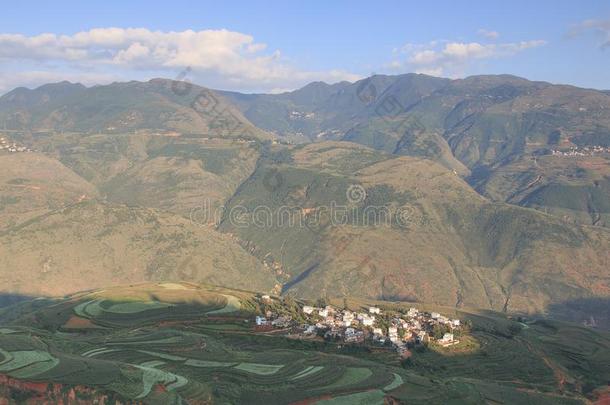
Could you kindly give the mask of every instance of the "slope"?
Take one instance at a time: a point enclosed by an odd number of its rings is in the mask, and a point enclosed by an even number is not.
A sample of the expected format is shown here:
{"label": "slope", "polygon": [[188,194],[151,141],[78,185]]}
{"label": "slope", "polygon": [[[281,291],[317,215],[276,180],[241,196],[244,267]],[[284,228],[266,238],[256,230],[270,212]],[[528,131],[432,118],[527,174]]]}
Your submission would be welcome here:
{"label": "slope", "polygon": [[430,160],[384,154],[355,144],[341,143],[320,143],[288,149],[280,148],[269,153],[232,199],[219,229],[237,236],[260,257],[272,261],[284,274],[284,290],[311,297],[330,296],[361,296],[386,299],[398,299],[510,311],[544,312],[550,304],[581,297],[608,296],[608,273],[610,234],[607,230],[573,226],[537,211],[488,202],[458,176]]}
{"label": "slope", "polygon": [[66,82],[42,86],[33,90],[18,88],[0,97],[0,120],[6,123],[6,129],[13,130],[48,131],[96,132],[117,133],[132,131],[159,131],[188,133],[219,137],[236,137],[258,139],[271,139],[270,135],[253,126],[238,110],[213,91],[188,83],[162,79],[154,79],[147,82],[134,81],[87,88],[79,84],[73,84]]}
{"label": "slope", "polygon": [[0,283],[3,292],[54,296],[105,285],[156,280],[174,279],[210,282],[235,287],[255,286],[261,290],[271,290],[275,283],[274,275],[227,236],[178,216],[160,212],[151,209],[111,205],[94,201],[86,201],[78,204],[39,216],[1,233],[0,238]]}

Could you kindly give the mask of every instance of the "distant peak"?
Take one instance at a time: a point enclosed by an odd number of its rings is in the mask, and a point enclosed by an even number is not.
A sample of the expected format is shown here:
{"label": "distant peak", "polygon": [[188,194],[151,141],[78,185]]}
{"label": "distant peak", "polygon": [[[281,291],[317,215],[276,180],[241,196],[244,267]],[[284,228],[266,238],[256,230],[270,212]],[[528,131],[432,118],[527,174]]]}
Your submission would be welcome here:
{"label": "distant peak", "polygon": [[83,89],[87,88],[81,83],[75,83],[65,80],[63,81],[54,83],[50,83],[40,86],[34,90],[40,90],[59,89],[66,88]]}

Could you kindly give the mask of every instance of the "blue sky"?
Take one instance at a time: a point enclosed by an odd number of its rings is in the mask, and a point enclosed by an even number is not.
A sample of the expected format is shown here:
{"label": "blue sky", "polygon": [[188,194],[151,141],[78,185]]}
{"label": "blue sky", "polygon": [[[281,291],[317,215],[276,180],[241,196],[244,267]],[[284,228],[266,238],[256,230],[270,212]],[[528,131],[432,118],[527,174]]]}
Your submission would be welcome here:
{"label": "blue sky", "polygon": [[462,77],[474,74],[510,73],[528,78],[610,90],[610,45],[610,12],[610,1],[473,1],[460,3],[448,1],[302,2],[291,1],[239,2],[223,5],[216,2],[174,0],[170,2],[142,1],[35,1],[9,2],[0,15],[0,93],[21,85],[32,87],[49,81],[70,80],[89,84],[157,77],[177,77],[188,68],[187,79],[209,87],[247,91],[279,91],[296,88],[314,80],[334,81],[353,80],[375,73],[397,74],[414,71],[448,77]]}

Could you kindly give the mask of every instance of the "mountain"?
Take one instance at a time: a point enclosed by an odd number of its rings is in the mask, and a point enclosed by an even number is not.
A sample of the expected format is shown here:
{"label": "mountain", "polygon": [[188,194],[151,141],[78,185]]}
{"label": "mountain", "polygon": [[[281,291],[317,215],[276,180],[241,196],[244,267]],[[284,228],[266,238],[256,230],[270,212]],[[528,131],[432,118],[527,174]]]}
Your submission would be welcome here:
{"label": "mountain", "polygon": [[[608,180],[610,145],[610,98],[606,92],[528,80],[510,75],[490,75],[451,80],[409,74],[396,76],[373,76],[352,84],[342,83],[333,86],[317,84],[289,93],[277,95],[258,95],[241,98],[233,94],[227,95],[253,123],[284,137],[309,141],[330,139],[354,142],[393,154],[424,157],[434,160],[461,175],[482,194],[495,200],[536,208],[577,223],[607,225],[610,213],[604,201],[610,200],[610,195],[604,185]],[[562,153],[576,150],[575,156],[553,155],[553,151]],[[606,152],[600,155],[590,151],[595,148],[605,148]],[[577,198],[562,197],[576,192]]]}
{"label": "mountain", "polygon": [[5,129],[44,132],[57,131],[95,133],[99,132],[118,133],[141,131],[164,131],[197,134],[204,136],[212,133],[216,136],[261,139],[271,139],[270,135],[253,126],[239,111],[213,91],[189,83],[160,79],[154,79],[148,82],[140,82],[134,81],[87,88],[82,85],[65,82],[42,86],[33,90],[18,88],[0,97],[0,121],[5,123]]}
{"label": "mountain", "polygon": [[376,110],[382,110],[387,106],[381,105],[382,95],[394,96],[402,103],[410,106],[444,85],[448,80],[423,75],[407,74],[399,76],[389,76],[379,75],[354,83],[343,82],[332,85],[319,82],[312,83],[296,91],[274,95],[261,94],[244,96],[238,93],[225,92],[221,93],[229,100],[233,101],[250,121],[259,127],[290,139],[311,140],[339,139],[345,132],[357,123],[377,114]]}
{"label": "mountain", "polygon": [[[478,76],[457,80],[410,74],[398,76],[374,76],[355,83],[313,83],[297,91],[275,95],[227,93],[160,79],[92,87],[61,83],[33,90],[17,89],[0,98],[0,114],[8,124],[3,136],[35,152],[13,153],[0,149],[1,225],[4,267],[18,270],[3,275],[15,291],[40,293],[21,282],[15,274],[38,274],[48,263],[60,263],[45,286],[48,291],[68,292],[85,284],[155,280],[173,277],[269,291],[275,288],[304,297],[355,296],[389,300],[397,299],[516,312],[543,313],[572,320],[602,322],[605,312],[597,300],[610,296],[608,272],[609,155],[603,149],[609,96],[601,92],[528,80],[512,76]],[[65,285],[62,277],[90,265],[94,275],[77,285]],[[165,229],[150,227],[141,218],[149,215],[164,228],[180,225],[179,250]],[[328,209],[334,205],[348,207],[347,222],[329,223]],[[204,112],[223,118],[236,117],[243,128],[254,128],[247,136]],[[267,224],[268,216],[279,212],[302,223]],[[191,107],[193,99],[219,101],[201,114]],[[137,112],[133,121],[121,121],[125,111]],[[36,254],[28,258],[10,252],[30,250]],[[67,255],[72,246],[80,246],[79,254]],[[122,224],[112,219],[119,215],[130,219]],[[228,271],[214,272],[217,262]],[[175,119],[186,108],[186,120]],[[51,240],[55,231],[65,240]],[[115,278],[103,278],[120,268]],[[173,113],[159,115],[158,107]],[[119,267],[123,256],[128,267]],[[121,244],[135,247],[126,252]],[[184,265],[181,256],[192,258]]]}
{"label": "mountain", "polygon": [[[603,228],[573,226],[552,216],[502,203],[493,203],[478,194],[459,176],[428,159],[395,156],[347,142],[322,142],[288,149],[280,147],[264,156],[255,171],[230,200],[219,230],[236,235],[250,247],[257,256],[271,260],[279,267],[284,278],[284,291],[312,298],[328,296],[361,296],[376,299],[434,302],[444,305],[467,306],[513,312],[544,312],[552,304],[568,303],[577,299],[609,295],[610,231]],[[358,205],[348,198],[354,187],[360,191]],[[240,217],[230,217],[234,211],[240,211]]]}
{"label": "mountain", "polygon": [[[577,404],[603,401],[610,367],[610,335],[577,325],[536,319],[518,321],[490,311],[418,306],[421,311],[436,311],[461,321],[463,326],[458,345],[445,348],[433,344],[412,346],[406,359],[394,351],[368,340],[365,344],[348,344],[300,334],[276,326],[272,332],[254,326],[254,319],[267,311],[300,320],[305,302],[272,296],[263,299],[261,293],[190,283],[166,282],[115,286],[78,293],[58,299],[39,298],[0,310],[0,396],[16,402],[47,403],[215,403],[289,404],[298,403],[411,403],[415,404],[442,403],[475,404],[502,403]],[[403,316],[413,304],[350,299],[327,302],[335,308],[363,312],[373,304],[383,309],[379,319]]]}

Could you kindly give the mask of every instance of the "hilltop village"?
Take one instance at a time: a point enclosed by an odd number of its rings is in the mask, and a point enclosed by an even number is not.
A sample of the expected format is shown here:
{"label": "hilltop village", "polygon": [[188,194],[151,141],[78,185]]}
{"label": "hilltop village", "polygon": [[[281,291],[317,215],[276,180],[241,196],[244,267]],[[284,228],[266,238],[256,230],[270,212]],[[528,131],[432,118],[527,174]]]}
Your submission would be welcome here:
{"label": "hilltop village", "polygon": [[292,338],[301,339],[313,339],[359,345],[370,345],[395,349],[402,356],[408,356],[410,349],[423,344],[433,343],[445,347],[456,345],[465,328],[459,319],[452,319],[437,312],[421,311],[413,307],[405,311],[385,311],[373,305],[354,312],[347,308],[341,309],[322,302],[315,306],[293,303],[286,305],[267,295],[263,295],[258,298],[262,313],[254,318],[255,330],[263,332],[284,332]]}
{"label": "hilltop village", "polygon": [[10,153],[32,152],[29,148],[20,145],[4,137],[0,137],[0,151],[6,151]]}
{"label": "hilltop village", "polygon": [[573,157],[592,156],[600,154],[605,154],[610,153],[610,147],[598,146],[588,146],[584,147],[575,147],[565,150],[554,149],[550,151],[552,156]]}

